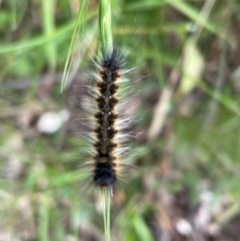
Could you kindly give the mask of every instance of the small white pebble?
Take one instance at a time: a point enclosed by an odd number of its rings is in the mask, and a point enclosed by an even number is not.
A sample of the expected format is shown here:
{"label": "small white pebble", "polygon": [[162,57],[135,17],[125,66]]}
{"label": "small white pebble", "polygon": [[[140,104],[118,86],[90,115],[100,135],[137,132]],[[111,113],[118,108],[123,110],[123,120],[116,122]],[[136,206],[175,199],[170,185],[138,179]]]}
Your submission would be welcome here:
{"label": "small white pebble", "polygon": [[179,219],[176,223],[176,228],[177,230],[181,235],[188,236],[192,233],[192,227],[191,225],[187,220],[183,219]]}
{"label": "small white pebble", "polygon": [[68,111],[67,110],[63,110],[58,113],[54,112],[49,112],[42,114],[37,123],[37,128],[39,132],[48,134],[52,134],[59,130],[64,122],[65,122],[69,119],[70,115]]}

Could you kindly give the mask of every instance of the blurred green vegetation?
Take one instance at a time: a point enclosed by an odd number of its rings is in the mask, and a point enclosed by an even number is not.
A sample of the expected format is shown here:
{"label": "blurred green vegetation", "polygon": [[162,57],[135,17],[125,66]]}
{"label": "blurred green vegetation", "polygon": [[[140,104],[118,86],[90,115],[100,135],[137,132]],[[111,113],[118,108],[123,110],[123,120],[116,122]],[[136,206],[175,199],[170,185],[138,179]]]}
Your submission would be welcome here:
{"label": "blurred green vegetation", "polygon": [[[185,240],[176,227],[177,220],[184,217],[192,226],[196,225],[192,219],[197,219],[199,208],[208,205],[210,218],[203,230],[206,240],[236,240],[240,238],[238,232],[229,233],[228,228],[240,223],[238,202],[240,195],[240,123],[240,41],[240,2],[236,0],[223,1],[211,0],[129,0],[121,1],[112,1],[112,15],[114,39],[116,43],[129,49],[131,60],[129,65],[138,67],[131,76],[134,87],[137,94],[132,103],[138,106],[136,115],[137,123],[132,127],[136,137],[131,143],[135,168],[131,169],[127,182],[113,199],[111,213],[113,240],[141,241],[162,240]],[[79,134],[78,105],[76,95],[81,95],[82,91],[74,92],[74,88],[79,85],[85,73],[89,71],[89,61],[97,45],[98,1],[90,1],[86,19],[84,35],[77,39],[73,62],[73,88],[69,88],[64,95],[60,93],[61,80],[75,22],[80,4],[79,0],[1,0],[0,5],[0,82],[1,86],[0,101],[0,240],[37,240],[41,241],[54,240],[103,240],[104,234],[101,207],[96,197],[94,187],[90,193],[82,180],[86,177],[79,171],[86,158],[84,150],[88,146]],[[59,113],[62,109],[68,109],[71,115],[70,119],[54,134],[42,134],[37,127],[37,122],[44,113],[51,112]],[[213,223],[220,229],[219,233],[212,234],[207,228]],[[205,193],[210,193],[207,204],[202,199]],[[222,207],[217,215],[212,212],[217,205]]]}

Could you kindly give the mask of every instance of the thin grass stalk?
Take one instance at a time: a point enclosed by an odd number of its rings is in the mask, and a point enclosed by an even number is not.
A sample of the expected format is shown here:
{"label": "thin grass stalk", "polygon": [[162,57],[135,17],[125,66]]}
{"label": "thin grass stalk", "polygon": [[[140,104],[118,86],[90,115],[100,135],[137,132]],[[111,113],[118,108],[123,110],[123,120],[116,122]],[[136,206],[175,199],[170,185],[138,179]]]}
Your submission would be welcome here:
{"label": "thin grass stalk", "polygon": [[49,193],[47,193],[46,196],[42,196],[41,199],[39,207],[39,226],[38,230],[39,234],[38,235],[39,241],[47,241],[49,240],[48,236],[49,228]]}
{"label": "thin grass stalk", "polygon": [[110,212],[111,196],[111,190],[110,188],[106,188],[102,191],[103,199],[103,209],[104,207],[103,213],[104,225],[104,229],[105,237],[106,241],[110,241],[111,240],[110,231]]}
{"label": "thin grass stalk", "polygon": [[112,32],[111,25],[111,1],[109,0],[101,0],[99,6],[99,28],[100,46],[101,50],[102,48],[103,53],[105,56],[110,54],[112,52],[113,48]]}
{"label": "thin grass stalk", "polygon": [[[113,50],[113,41],[112,37],[111,20],[111,1],[109,0],[101,0],[99,6],[99,52],[102,52],[104,56],[110,56]],[[105,237],[106,241],[110,241],[111,240],[110,231],[110,216],[111,194],[111,188],[104,188],[103,193],[103,203],[104,209],[103,213],[104,225],[104,229]]]}
{"label": "thin grass stalk", "polygon": [[[51,36],[52,32],[56,31],[55,30],[54,15],[54,2],[52,1],[45,0],[41,0],[42,10],[43,21],[44,33],[45,37],[48,38]],[[57,58],[57,52],[55,43],[51,41],[47,45],[46,43],[45,49],[46,57],[51,71],[54,71],[56,66]]]}

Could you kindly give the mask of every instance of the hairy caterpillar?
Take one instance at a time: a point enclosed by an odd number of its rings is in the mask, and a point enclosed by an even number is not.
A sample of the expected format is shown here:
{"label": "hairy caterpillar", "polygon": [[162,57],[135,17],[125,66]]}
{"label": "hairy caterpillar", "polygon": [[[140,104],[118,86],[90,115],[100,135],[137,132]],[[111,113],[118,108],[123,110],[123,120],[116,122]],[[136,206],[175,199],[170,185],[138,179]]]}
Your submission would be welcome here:
{"label": "hairy caterpillar", "polygon": [[98,72],[93,74],[93,86],[90,87],[94,92],[86,108],[92,121],[91,126],[90,138],[92,146],[91,156],[91,161],[87,163],[91,165],[92,176],[92,180],[95,185],[101,187],[113,187],[123,173],[123,171],[127,161],[123,161],[124,154],[126,154],[127,147],[123,147],[129,135],[122,133],[123,129],[128,127],[128,123],[132,122],[130,118],[124,118],[123,109],[124,104],[121,93],[123,90],[122,85],[127,79],[123,76],[131,70],[124,70],[126,55],[120,48],[114,47],[110,53],[106,53],[102,52],[101,57],[96,60],[93,60],[94,65]]}

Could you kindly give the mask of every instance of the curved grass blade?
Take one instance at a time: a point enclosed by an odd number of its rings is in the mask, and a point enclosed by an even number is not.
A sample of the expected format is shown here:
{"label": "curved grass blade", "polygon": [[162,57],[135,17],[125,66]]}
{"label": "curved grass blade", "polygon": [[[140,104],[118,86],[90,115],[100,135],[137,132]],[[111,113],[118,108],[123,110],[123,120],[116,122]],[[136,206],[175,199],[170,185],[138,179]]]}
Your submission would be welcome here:
{"label": "curved grass blade", "polygon": [[70,45],[67,57],[65,64],[62,81],[61,87],[61,91],[62,93],[67,84],[68,79],[71,68],[73,62],[73,58],[72,54],[76,48],[80,31],[81,26],[82,27],[81,32],[81,38],[84,34],[84,25],[86,18],[89,1],[90,0],[83,0],[80,8],[76,23],[74,29]]}

